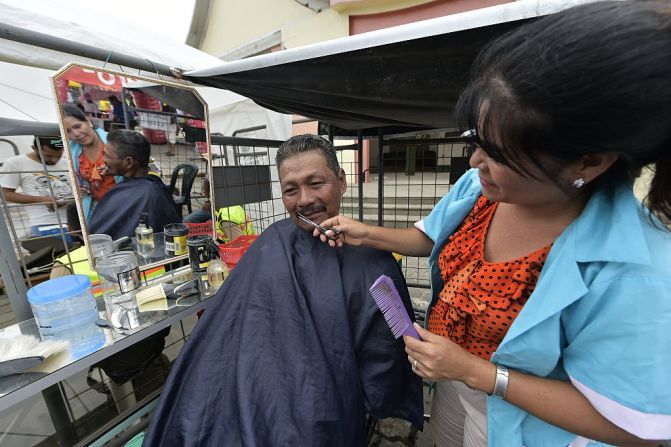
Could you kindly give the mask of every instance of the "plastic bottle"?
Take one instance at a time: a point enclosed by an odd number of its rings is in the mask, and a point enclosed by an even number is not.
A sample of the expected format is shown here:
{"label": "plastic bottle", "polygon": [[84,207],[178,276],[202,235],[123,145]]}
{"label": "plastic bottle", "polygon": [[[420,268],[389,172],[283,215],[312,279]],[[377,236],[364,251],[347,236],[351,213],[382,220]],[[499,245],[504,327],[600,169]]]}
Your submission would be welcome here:
{"label": "plastic bottle", "polygon": [[155,246],[154,244],[153,229],[147,225],[148,215],[145,211],[140,214],[140,219],[138,227],[136,227],[135,232],[136,237],[138,254],[144,256],[152,254]]}

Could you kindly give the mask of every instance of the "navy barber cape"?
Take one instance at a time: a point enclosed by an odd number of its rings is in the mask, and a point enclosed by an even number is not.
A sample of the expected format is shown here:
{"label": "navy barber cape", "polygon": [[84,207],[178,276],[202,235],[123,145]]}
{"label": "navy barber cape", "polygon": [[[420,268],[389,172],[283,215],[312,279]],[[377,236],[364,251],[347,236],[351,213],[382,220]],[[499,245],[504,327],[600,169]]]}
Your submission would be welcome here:
{"label": "navy barber cape", "polygon": [[89,233],[106,233],[115,240],[124,236],[133,237],[135,230],[139,223],[139,213],[148,212],[148,225],[156,232],[162,232],[165,226],[172,223],[181,223],[182,220],[178,214],[173,200],[166,187],[158,176],[152,175],[138,177],[128,177],[108,191],[96,205],[93,210],[89,224]]}
{"label": "navy barber cape", "polygon": [[395,340],[368,289],[381,274],[391,276],[397,286],[407,308],[411,308],[405,281],[397,264],[390,254],[368,248],[347,246],[342,249],[331,248],[297,226],[288,218],[269,227],[252,245],[208,306],[174,365],[159,401],[143,446],[356,446],[365,444],[365,417],[367,412],[378,418],[391,417],[402,418],[421,428],[423,423],[422,380],[411,371],[402,339]]}

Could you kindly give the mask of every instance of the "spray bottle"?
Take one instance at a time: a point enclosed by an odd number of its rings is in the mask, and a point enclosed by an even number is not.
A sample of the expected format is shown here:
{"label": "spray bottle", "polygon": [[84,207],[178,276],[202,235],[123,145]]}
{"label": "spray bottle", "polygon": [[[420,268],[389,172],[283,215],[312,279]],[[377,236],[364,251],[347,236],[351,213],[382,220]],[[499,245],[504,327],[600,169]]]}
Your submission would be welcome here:
{"label": "spray bottle", "polygon": [[153,230],[147,223],[148,217],[148,213],[144,212],[140,212],[140,220],[138,226],[135,230],[138,254],[144,256],[151,255],[154,251],[154,243]]}

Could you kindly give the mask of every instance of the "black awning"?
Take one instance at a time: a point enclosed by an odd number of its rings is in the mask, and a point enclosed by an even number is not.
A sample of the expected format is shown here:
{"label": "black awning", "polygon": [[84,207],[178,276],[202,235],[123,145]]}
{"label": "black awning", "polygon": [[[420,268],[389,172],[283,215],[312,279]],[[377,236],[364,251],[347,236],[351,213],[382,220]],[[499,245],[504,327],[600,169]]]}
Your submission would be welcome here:
{"label": "black awning", "polygon": [[253,99],[257,104],[278,112],[303,115],[344,130],[368,129],[381,127],[390,128],[398,132],[422,129],[455,127],[453,110],[460,93],[467,83],[472,62],[483,46],[491,39],[519,26],[525,19],[397,42],[269,66],[200,77],[191,76],[190,80],[196,83],[230,90]]}

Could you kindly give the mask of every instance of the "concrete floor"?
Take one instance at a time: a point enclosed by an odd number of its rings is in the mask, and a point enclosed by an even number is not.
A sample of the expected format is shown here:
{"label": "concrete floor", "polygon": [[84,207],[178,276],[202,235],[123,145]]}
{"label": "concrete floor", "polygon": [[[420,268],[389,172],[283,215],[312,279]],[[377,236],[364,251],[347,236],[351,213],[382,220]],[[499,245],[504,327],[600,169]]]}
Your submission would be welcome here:
{"label": "concrete floor", "polygon": [[406,446],[417,447],[433,447],[433,441],[431,435],[430,422],[426,422],[427,417],[430,413],[431,407],[431,398],[429,395],[428,388],[425,384],[424,391],[425,421],[424,428],[420,431],[407,422],[402,420],[390,418],[378,422],[378,429],[368,447],[402,447]]}

